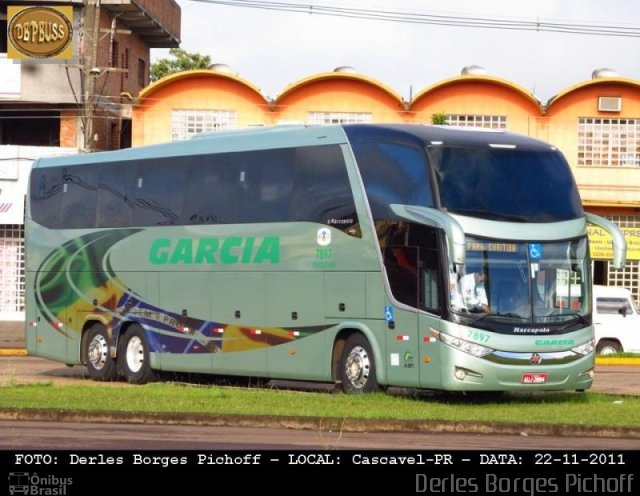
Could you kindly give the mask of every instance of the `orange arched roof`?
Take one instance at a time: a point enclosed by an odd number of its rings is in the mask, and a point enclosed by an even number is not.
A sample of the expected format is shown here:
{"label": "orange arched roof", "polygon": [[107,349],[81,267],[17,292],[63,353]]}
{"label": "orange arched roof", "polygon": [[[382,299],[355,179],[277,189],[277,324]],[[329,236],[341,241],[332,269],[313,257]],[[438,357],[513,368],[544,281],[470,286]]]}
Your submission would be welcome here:
{"label": "orange arched roof", "polygon": [[548,102],[547,107],[553,105],[554,103],[570,94],[575,92],[583,88],[603,84],[616,84],[634,86],[640,89],[640,80],[620,77],[603,77],[584,81],[569,87],[552,97]]}
{"label": "orange arched roof", "polygon": [[348,79],[364,83],[376,87],[399,102],[400,105],[404,104],[403,98],[391,88],[378,81],[373,78],[358,73],[342,72],[332,72],[319,73],[297,81],[291,84],[282,91],[274,100],[274,104],[277,104],[290,94],[302,87],[313,84],[317,82],[334,79]]}
{"label": "orange arched roof", "polygon": [[178,72],[166,76],[144,88],[140,93],[136,101],[136,105],[139,105],[144,99],[149,97],[158,90],[179,80],[197,77],[225,78],[236,82],[246,87],[255,93],[267,103],[266,99],[257,86],[246,80],[230,73],[206,69],[198,69]]}
{"label": "orange arched roof", "polygon": [[461,75],[442,80],[427,87],[415,95],[409,105],[411,105],[429,93],[446,86],[468,82],[477,81],[492,83],[496,85],[505,87],[515,92],[520,94],[537,107],[542,110],[541,102],[527,89],[508,80],[493,76],[487,75]]}

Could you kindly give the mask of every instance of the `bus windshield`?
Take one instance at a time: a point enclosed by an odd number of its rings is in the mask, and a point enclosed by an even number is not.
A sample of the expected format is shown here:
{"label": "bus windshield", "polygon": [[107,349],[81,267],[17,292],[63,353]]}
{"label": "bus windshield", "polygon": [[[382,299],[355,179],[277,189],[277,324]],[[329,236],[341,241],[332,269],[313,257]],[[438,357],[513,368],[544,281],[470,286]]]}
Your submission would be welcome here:
{"label": "bus windshield", "polygon": [[467,236],[466,245],[467,255],[466,264],[450,269],[450,304],[452,312],[472,325],[483,326],[490,325],[496,330],[504,332],[523,333],[550,332],[574,326],[584,326],[591,319],[591,305],[586,238],[555,242],[497,241]]}
{"label": "bus windshield", "polygon": [[[441,206],[451,213],[499,220],[529,222],[552,222],[580,218],[583,213],[578,191],[569,169],[560,153],[554,150],[543,151],[535,150],[492,148],[488,147],[431,147],[429,153],[439,190]],[[509,191],[509,194],[496,193]]]}

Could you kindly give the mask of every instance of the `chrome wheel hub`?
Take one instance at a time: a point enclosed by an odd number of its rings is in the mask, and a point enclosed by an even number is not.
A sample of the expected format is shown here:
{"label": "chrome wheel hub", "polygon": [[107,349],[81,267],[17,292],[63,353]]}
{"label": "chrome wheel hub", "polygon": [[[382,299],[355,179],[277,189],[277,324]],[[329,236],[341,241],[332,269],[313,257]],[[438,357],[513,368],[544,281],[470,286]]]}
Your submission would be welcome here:
{"label": "chrome wheel hub", "polygon": [[96,335],[89,344],[88,351],[88,360],[93,368],[96,370],[101,370],[105,366],[108,356],[108,345],[106,339],[103,335]]}
{"label": "chrome wheel hub", "polygon": [[370,358],[366,350],[362,346],[357,346],[350,351],[345,364],[346,377],[354,388],[362,388],[367,382],[369,376],[371,364]]}

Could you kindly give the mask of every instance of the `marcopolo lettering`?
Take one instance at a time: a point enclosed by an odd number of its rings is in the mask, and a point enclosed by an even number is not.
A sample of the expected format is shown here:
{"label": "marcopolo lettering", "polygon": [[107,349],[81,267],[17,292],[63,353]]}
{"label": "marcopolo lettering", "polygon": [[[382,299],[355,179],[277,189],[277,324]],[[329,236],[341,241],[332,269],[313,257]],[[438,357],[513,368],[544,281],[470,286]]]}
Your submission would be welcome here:
{"label": "marcopolo lettering", "polygon": [[158,238],[151,243],[149,253],[149,260],[153,265],[174,264],[222,264],[226,265],[243,264],[279,263],[280,254],[279,237],[266,237],[262,238],[231,236],[226,238],[180,238],[176,239]]}

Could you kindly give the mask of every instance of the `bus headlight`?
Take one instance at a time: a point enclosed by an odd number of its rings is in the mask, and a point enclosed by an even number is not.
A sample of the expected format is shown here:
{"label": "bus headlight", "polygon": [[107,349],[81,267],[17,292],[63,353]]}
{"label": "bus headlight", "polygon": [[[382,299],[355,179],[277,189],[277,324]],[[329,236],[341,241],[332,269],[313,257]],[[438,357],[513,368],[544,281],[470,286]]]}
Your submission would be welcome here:
{"label": "bus headlight", "polygon": [[595,342],[593,339],[577,347],[572,348],[572,351],[578,354],[583,355],[587,355],[593,352],[595,348]]}
{"label": "bus headlight", "polygon": [[481,357],[492,353],[494,350],[490,348],[458,338],[450,336],[444,333],[438,333],[438,336],[441,341],[451,347],[472,355],[477,357]]}

